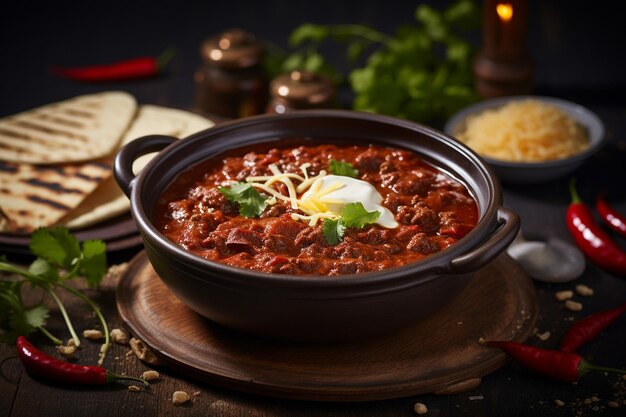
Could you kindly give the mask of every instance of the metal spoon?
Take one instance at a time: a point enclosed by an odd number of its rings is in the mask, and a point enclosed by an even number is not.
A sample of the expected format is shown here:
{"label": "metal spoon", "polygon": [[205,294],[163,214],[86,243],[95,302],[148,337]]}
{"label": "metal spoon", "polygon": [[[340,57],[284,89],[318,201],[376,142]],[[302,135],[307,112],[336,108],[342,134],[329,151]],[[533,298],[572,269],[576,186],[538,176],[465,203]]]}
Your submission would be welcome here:
{"label": "metal spoon", "polygon": [[581,251],[571,244],[558,238],[550,238],[546,241],[526,241],[519,235],[506,252],[513,258],[518,261],[524,270],[534,279],[545,282],[558,283],[569,282],[581,276],[585,268],[585,258]]}

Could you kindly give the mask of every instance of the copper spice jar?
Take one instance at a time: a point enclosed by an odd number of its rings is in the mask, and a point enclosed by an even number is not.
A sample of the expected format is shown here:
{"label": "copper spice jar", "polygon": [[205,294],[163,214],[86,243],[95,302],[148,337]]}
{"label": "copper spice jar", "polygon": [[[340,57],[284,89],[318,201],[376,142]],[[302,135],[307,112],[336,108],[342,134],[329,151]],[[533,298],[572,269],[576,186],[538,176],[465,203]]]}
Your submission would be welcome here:
{"label": "copper spice jar", "polygon": [[270,94],[271,98],[266,112],[280,114],[294,110],[313,109],[330,108],[335,107],[335,89],[331,81],[323,75],[307,71],[300,71],[296,70],[288,74],[284,74],[274,78],[270,84]]}
{"label": "copper spice jar", "polygon": [[230,118],[239,118],[264,113],[267,102],[267,80],[262,66],[262,62],[265,51],[264,46],[251,34],[241,29],[231,29],[208,39],[203,43],[200,50],[203,63],[194,76],[196,87],[196,107],[199,112]]}

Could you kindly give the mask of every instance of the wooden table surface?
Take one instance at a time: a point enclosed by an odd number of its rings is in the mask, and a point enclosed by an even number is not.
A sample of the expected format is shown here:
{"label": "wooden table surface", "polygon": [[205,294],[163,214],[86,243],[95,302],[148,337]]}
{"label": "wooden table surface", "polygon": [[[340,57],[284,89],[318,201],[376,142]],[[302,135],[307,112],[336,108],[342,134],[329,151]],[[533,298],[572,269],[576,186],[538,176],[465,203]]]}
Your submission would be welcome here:
{"label": "wooden table surface", "polygon": [[[14,355],[14,347],[0,343],[1,370],[0,385],[0,417],[94,415],[129,416],[184,416],[209,415],[234,416],[413,416],[415,402],[427,404],[429,416],[585,416],[626,415],[626,379],[600,374],[587,376],[576,384],[556,382],[534,375],[512,362],[485,377],[479,387],[457,395],[425,395],[371,402],[323,402],[286,400],[252,395],[197,382],[166,368],[159,368],[161,379],[142,392],[129,392],[124,384],[87,388],[57,386],[31,378]],[[156,20],[153,27],[148,19],[134,28],[126,20],[111,40],[118,47],[88,47],[87,43],[99,45],[90,34],[82,40],[71,31],[76,27],[69,25],[61,28],[39,16],[38,23],[23,23],[29,31],[19,42],[8,45],[8,54],[20,59],[3,66],[0,87],[4,98],[0,107],[0,117],[79,94],[114,89],[123,89],[135,95],[140,102],[190,108],[193,100],[192,74],[198,62],[197,49],[200,38],[235,25],[284,40],[284,34],[255,22],[255,13],[249,10],[220,23],[219,17],[206,18],[214,25],[199,29],[197,20],[188,31],[167,29],[163,20]],[[608,145],[574,174],[582,198],[590,203],[599,191],[606,190],[612,202],[622,213],[626,213],[626,106],[618,97],[623,85],[615,91],[606,88],[594,95],[594,85],[585,84],[577,88],[566,88],[555,75],[543,72],[537,92],[573,100],[597,112],[606,125]],[[583,276],[573,283],[561,284],[534,283],[541,308],[537,328],[539,334],[550,330],[551,336],[545,342],[532,335],[528,342],[554,349],[571,322],[588,314],[626,302],[626,280],[606,272],[589,262]],[[170,73],[152,80],[106,85],[83,85],[53,78],[43,70],[57,56],[69,62],[75,54],[82,54],[85,63],[98,57],[105,60],[147,52],[139,46],[149,44],[148,53],[158,53],[160,46],[177,41],[181,49],[178,63]],[[534,185],[504,185],[505,205],[522,216],[522,234],[528,238],[557,237],[571,242],[564,219],[569,200],[568,178]],[[601,334],[598,339],[581,349],[581,354],[594,363],[621,368],[626,367],[626,320],[625,316]],[[113,344],[104,365],[119,373],[138,375],[151,367],[128,354],[129,347]],[[115,281],[109,281],[98,290],[87,292],[101,305],[111,327],[121,326],[115,307]],[[595,290],[592,297],[574,296],[584,305],[581,312],[568,311],[555,297],[556,292],[573,287],[583,283]],[[98,323],[85,306],[71,302],[69,309],[79,329],[94,327]],[[109,264],[126,263],[141,250],[141,245],[109,253]],[[99,344],[87,342],[80,352],[81,363],[95,363]],[[191,402],[182,406],[172,405],[172,393],[178,390],[195,393]],[[45,29],[49,29],[49,38],[58,42],[40,53],[39,45],[46,37]],[[33,342],[50,353],[54,350],[42,337],[33,337]],[[57,312],[53,311],[50,328],[63,332]],[[100,37],[109,24],[100,23],[92,28]],[[3,28],[3,36],[19,25],[14,22]],[[115,11],[107,11],[104,16],[117,23]],[[86,29],[89,25],[82,21],[74,26]],[[26,19],[28,11],[24,9],[17,17]],[[185,28],[185,22],[179,19],[176,28]],[[626,249],[626,239],[618,238],[619,244]],[[138,39],[127,43],[122,41],[136,35]],[[21,256],[11,256],[11,260],[24,261]],[[149,27],[149,36],[139,30]],[[133,9],[137,17],[142,11]],[[72,47],[64,49],[64,41]]]}

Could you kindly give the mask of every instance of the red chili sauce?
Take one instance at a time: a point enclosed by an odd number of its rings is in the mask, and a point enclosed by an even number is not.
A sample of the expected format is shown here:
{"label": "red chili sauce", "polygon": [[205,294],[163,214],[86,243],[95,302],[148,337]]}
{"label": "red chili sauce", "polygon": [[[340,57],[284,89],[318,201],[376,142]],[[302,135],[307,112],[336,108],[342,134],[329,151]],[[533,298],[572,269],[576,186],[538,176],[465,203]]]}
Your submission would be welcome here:
{"label": "red chili sauce", "polygon": [[[453,244],[474,228],[478,220],[477,204],[464,185],[409,151],[372,145],[364,146],[319,145],[226,155],[200,164],[183,173],[169,186],[160,199],[155,214],[154,224],[167,238],[196,255],[232,266],[265,272],[304,275],[340,275],[382,270],[414,262],[441,251]],[[284,173],[302,173],[300,166],[307,162],[311,164],[307,171],[312,178],[322,170],[329,171],[330,159],[351,163],[358,171],[358,178],[373,184],[383,198],[383,205],[393,213],[399,226],[391,230],[375,224],[359,228],[347,228],[342,241],[334,245],[328,244],[323,235],[321,220],[313,227],[305,221],[292,219],[291,212],[302,213],[281,200],[270,206],[256,219],[239,216],[238,203],[229,201],[217,188],[238,181],[245,182],[248,176],[271,175],[269,165],[274,164]],[[271,187],[287,195],[286,186],[278,181]]]}

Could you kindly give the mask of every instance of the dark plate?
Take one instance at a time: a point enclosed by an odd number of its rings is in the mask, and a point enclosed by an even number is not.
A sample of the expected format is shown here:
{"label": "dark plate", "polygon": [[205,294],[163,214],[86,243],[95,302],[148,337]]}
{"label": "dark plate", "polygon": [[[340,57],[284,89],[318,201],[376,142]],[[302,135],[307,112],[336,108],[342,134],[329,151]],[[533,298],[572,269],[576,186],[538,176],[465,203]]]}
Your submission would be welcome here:
{"label": "dark plate", "polygon": [[[121,250],[140,245],[141,241],[138,231],[132,218],[129,212],[111,219],[85,228],[71,231],[80,241],[91,239],[103,240],[107,245],[107,251]],[[29,254],[30,235],[23,235],[0,233],[0,253]]]}

